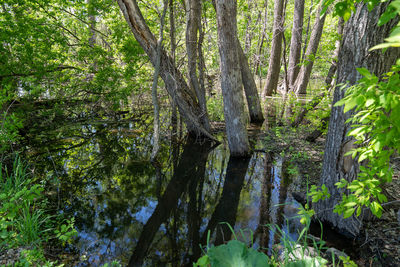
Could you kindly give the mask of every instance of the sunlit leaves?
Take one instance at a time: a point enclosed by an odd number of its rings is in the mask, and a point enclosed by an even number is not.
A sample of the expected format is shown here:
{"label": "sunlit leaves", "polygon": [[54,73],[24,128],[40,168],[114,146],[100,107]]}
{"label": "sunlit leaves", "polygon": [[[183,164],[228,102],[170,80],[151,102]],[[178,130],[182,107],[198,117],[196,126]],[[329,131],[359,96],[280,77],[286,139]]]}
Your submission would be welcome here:
{"label": "sunlit leaves", "polygon": [[[362,0],[344,0],[346,1],[341,1],[335,4],[333,14],[342,17],[346,21],[350,18],[351,14],[355,11],[355,4],[361,2]],[[400,0],[393,0],[390,4],[384,13],[383,13],[378,22],[378,25],[381,26],[387,23],[395,17],[400,15]],[[371,48],[371,50],[388,48],[391,47],[400,47],[400,22],[394,28],[391,33],[389,37],[385,39],[385,43],[379,44]],[[364,0],[362,1],[367,4],[368,11],[372,11],[374,7],[381,3],[386,1],[378,0]],[[334,1],[332,0],[323,0],[322,3],[323,7],[323,11],[321,15],[325,14],[328,9],[328,7],[332,5]]]}
{"label": "sunlit leaves", "polygon": [[312,197],[312,202],[317,202],[320,200],[325,200],[329,198],[330,196],[330,192],[329,194],[328,189],[324,183],[321,187],[322,188],[318,188],[314,185],[312,186],[308,195]]}
{"label": "sunlit leaves", "polygon": [[341,214],[345,217],[351,217],[355,211],[357,216],[361,215],[362,207],[369,207],[373,214],[379,217],[382,215],[382,207],[380,203],[387,201],[386,197],[382,192],[381,185],[390,182],[392,178],[392,170],[389,163],[391,155],[400,150],[400,79],[398,71],[399,66],[394,66],[392,71],[386,74],[380,79],[365,69],[357,69],[363,76],[358,85],[348,88],[346,92],[346,96],[335,105],[344,105],[344,111],[354,110],[355,114],[347,122],[352,124],[352,128],[347,135],[354,137],[358,146],[352,151],[348,152],[362,164],[357,178],[350,183],[344,180],[342,180],[335,185],[339,188],[347,188],[351,194],[343,197],[341,204],[336,207],[335,211]]}
{"label": "sunlit leaves", "polygon": [[[394,28],[391,32],[389,37],[385,39],[385,43],[379,44],[370,49],[372,50],[379,49],[381,49],[391,47],[400,47],[400,21]],[[380,17],[378,24],[379,26],[383,25],[387,23],[392,19],[400,15],[400,0],[393,0],[389,5],[387,9],[384,14]]]}

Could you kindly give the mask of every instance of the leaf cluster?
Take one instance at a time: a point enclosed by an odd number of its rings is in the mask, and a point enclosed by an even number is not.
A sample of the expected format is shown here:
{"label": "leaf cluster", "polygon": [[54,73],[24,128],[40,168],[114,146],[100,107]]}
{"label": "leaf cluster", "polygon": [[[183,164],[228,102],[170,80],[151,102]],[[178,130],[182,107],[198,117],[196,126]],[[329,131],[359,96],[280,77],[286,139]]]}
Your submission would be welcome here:
{"label": "leaf cluster", "polygon": [[361,214],[361,210],[363,206],[370,208],[374,215],[380,217],[382,213],[382,208],[381,203],[387,201],[386,197],[382,192],[382,185],[391,182],[393,173],[390,163],[391,156],[399,151],[400,147],[400,87],[399,66],[394,66],[392,71],[386,74],[380,79],[369,71],[363,68],[357,69],[363,76],[358,85],[353,86],[347,89],[346,96],[335,104],[337,106],[344,105],[344,112],[354,110],[355,115],[346,122],[351,123],[352,128],[347,134],[355,138],[355,143],[358,147],[347,153],[361,164],[360,171],[356,179],[349,183],[343,180],[335,185],[340,188],[346,188],[351,191],[351,195],[343,197],[343,202],[336,208],[336,212],[343,213],[345,217],[349,217],[356,211],[357,216]]}

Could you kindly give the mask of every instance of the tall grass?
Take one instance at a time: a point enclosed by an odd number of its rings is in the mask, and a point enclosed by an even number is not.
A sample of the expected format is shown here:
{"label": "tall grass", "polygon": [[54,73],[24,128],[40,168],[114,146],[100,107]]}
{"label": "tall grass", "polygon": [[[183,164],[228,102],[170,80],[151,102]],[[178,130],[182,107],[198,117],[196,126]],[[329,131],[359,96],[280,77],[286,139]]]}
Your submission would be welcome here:
{"label": "tall grass", "polygon": [[22,258],[16,260],[13,265],[23,264],[20,266],[53,266],[51,262],[46,261],[44,256],[44,251],[42,247],[43,242],[52,239],[59,242],[59,246],[71,241],[76,234],[73,224],[74,222],[73,217],[68,220],[64,220],[53,215],[46,208],[46,201],[43,194],[43,185],[34,183],[26,165],[17,155],[10,171],[0,162],[0,250],[5,250],[16,247],[29,247],[19,256]]}

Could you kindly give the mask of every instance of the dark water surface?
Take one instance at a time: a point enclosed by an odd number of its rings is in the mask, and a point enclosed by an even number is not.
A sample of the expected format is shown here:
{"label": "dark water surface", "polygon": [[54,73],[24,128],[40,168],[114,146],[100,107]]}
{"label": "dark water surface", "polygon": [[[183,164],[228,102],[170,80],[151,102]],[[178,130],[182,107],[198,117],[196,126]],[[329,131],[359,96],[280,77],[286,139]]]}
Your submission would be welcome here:
{"label": "dark water surface", "polygon": [[[148,122],[139,119],[123,124],[100,122],[72,124],[42,132],[38,138],[31,140],[29,153],[31,162],[36,168],[35,173],[53,182],[53,198],[61,212],[73,215],[76,219],[76,227],[79,234],[74,245],[82,263],[77,266],[98,266],[118,259],[124,266],[130,261],[147,266],[189,266],[203,254],[201,247],[209,243],[220,244],[232,238],[232,233],[228,223],[234,229],[238,238],[268,253],[274,243],[279,243],[280,236],[269,229],[266,224],[278,225],[294,240],[301,225],[297,219],[289,219],[296,215],[298,205],[288,192],[288,187],[296,187],[296,177],[290,177],[286,160],[282,156],[259,152],[246,159],[231,159],[225,145],[213,147],[208,143],[197,140],[187,139],[177,143],[164,137],[160,153],[161,162],[154,166],[149,162],[152,146],[152,133],[146,126]],[[262,147],[262,141],[255,139],[256,146]]]}

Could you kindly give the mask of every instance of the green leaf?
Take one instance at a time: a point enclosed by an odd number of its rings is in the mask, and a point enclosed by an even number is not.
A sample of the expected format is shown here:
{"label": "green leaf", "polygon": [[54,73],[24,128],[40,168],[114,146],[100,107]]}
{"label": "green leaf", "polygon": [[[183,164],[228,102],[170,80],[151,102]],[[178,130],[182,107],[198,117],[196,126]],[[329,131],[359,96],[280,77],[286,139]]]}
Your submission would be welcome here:
{"label": "green leaf", "polygon": [[363,76],[369,79],[373,77],[371,73],[365,68],[357,68],[357,71]]}
{"label": "green leaf", "polygon": [[350,97],[349,101],[348,101],[345,103],[344,112],[345,113],[350,110],[354,108],[357,104],[357,98],[353,98],[355,97],[351,98]]}
{"label": "green leaf", "polygon": [[200,258],[198,260],[194,266],[207,267],[209,263],[209,259],[208,255],[205,255]]}
{"label": "green leaf", "polygon": [[387,197],[383,194],[378,194],[378,196],[377,196],[379,201],[382,203],[385,202],[387,202]]}
{"label": "green leaf", "polygon": [[369,49],[369,51],[372,51],[378,49],[382,49],[392,47],[400,47],[400,42],[398,43],[385,43],[379,44]]}
{"label": "green leaf", "polygon": [[379,19],[378,24],[378,26],[381,26],[385,24],[395,17],[397,15],[394,8],[389,5],[389,6],[386,10],[381,16]]}
{"label": "green leaf", "polygon": [[255,267],[270,266],[268,257],[263,253],[257,251],[251,248],[247,248],[245,244],[239,241],[235,240],[230,240],[226,245],[222,245],[215,247],[213,247],[208,250],[208,254],[210,261],[211,266],[237,267]]}
{"label": "green leaf", "polygon": [[348,218],[352,216],[355,210],[355,208],[349,208],[351,209],[346,209],[343,214],[344,219],[345,218]]}
{"label": "green leaf", "polygon": [[367,99],[366,103],[365,104],[366,107],[368,107],[375,103],[375,99]]}
{"label": "green leaf", "polygon": [[357,205],[357,203],[355,202],[349,202],[344,205],[346,207],[352,207]]}
{"label": "green leaf", "polygon": [[370,206],[372,213],[378,217],[381,217],[383,208],[382,207],[378,202],[374,201],[375,202],[372,202]]}
{"label": "green leaf", "polygon": [[360,216],[362,210],[360,206],[358,206],[356,213],[357,218],[359,216]]}

